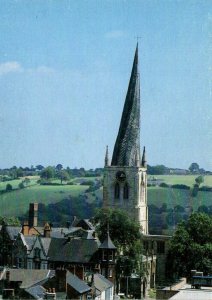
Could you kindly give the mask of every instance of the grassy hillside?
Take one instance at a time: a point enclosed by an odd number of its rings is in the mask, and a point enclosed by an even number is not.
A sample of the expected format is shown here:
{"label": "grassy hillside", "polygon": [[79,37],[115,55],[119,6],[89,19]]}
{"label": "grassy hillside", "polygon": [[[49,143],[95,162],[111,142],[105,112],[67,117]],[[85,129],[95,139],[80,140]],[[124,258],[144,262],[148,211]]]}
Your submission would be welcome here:
{"label": "grassy hillside", "polygon": [[153,187],[149,187],[148,190],[148,205],[153,204],[157,206],[157,207],[161,207],[163,203],[167,203],[167,208],[172,208],[178,205],[185,207],[189,205],[191,203],[194,210],[197,210],[199,206],[204,205],[208,206],[212,204],[211,202],[212,198],[212,194],[211,192],[199,191],[197,195],[197,197],[193,198],[190,196],[190,192],[189,190],[177,189],[169,188]]}
{"label": "grassy hillside", "polygon": [[74,185],[52,186],[47,186],[38,185],[34,186],[28,187],[27,188],[7,193],[0,195],[0,215],[11,216],[19,216],[25,213],[28,209],[30,202],[38,202],[47,205],[51,203],[56,203],[70,196],[77,197],[86,190],[89,186]]}
{"label": "grassy hillside", "polygon": [[[199,176],[197,175],[148,175],[148,179],[153,178],[160,180],[164,180],[162,181],[164,182],[171,185],[176,184],[184,184],[190,186],[192,186],[195,182],[195,178]],[[207,175],[205,176],[204,177],[204,182],[202,185],[208,186],[212,187],[212,175]]]}
{"label": "grassy hillside", "polygon": [[[50,207],[55,209],[51,211],[52,215],[59,211],[62,215],[67,216],[67,213],[77,215],[80,210],[80,216],[87,215],[87,209],[90,215],[94,209],[96,207],[101,205],[102,195],[102,188],[95,191],[85,192],[90,187],[87,185],[79,185],[83,181],[95,181],[96,177],[87,177],[85,178],[74,178],[72,181],[76,184],[72,185],[65,185],[53,186],[35,185],[38,178],[30,178],[30,186],[24,189],[14,191],[2,194],[0,194],[0,216],[21,216],[26,213],[30,202],[38,202],[44,204],[46,208]],[[199,191],[196,198],[190,198],[190,190],[156,187],[148,187],[148,205],[154,205],[160,208],[164,203],[167,204],[167,210],[172,209],[178,205],[179,205],[185,208],[191,204],[196,211],[200,205],[211,206],[212,192],[207,192]],[[174,175],[166,176],[159,175],[153,177],[160,179],[169,184],[185,184],[189,186],[193,185],[197,176],[187,175]],[[0,190],[5,190],[6,184],[9,182],[15,189],[22,180],[13,180],[15,181],[1,182],[0,185]],[[212,176],[205,176],[203,185],[212,186]],[[56,184],[61,182],[59,180],[55,180]]]}

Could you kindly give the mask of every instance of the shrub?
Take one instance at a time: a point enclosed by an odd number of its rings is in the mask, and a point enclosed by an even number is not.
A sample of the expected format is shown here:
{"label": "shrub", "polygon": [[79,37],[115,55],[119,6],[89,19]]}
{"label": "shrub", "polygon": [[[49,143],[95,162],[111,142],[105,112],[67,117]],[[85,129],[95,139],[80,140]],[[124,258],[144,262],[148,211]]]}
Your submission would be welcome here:
{"label": "shrub", "polygon": [[13,188],[11,184],[8,183],[6,186],[6,190],[7,192],[12,191]]}
{"label": "shrub", "polygon": [[23,182],[20,182],[18,186],[19,188],[20,189],[26,188],[25,187]]}
{"label": "shrub", "polygon": [[159,186],[162,187],[166,188],[170,186],[168,184],[163,182],[162,184],[161,182]]}
{"label": "shrub", "polygon": [[181,189],[189,190],[191,188],[189,186],[182,184],[175,184],[171,186],[172,188]]}

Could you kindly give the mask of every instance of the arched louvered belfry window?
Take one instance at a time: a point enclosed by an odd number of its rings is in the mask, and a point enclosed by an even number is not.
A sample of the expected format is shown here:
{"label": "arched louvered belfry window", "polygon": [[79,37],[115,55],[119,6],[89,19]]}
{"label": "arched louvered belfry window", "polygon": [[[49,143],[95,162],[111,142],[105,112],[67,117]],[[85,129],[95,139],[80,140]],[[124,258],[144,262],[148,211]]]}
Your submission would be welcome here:
{"label": "arched louvered belfry window", "polygon": [[120,195],[120,186],[118,182],[116,182],[114,191],[114,195],[115,199],[119,199]]}
{"label": "arched louvered belfry window", "polygon": [[129,197],[129,187],[127,183],[125,183],[124,188],[124,194],[123,192],[124,196],[124,199],[128,199]]}

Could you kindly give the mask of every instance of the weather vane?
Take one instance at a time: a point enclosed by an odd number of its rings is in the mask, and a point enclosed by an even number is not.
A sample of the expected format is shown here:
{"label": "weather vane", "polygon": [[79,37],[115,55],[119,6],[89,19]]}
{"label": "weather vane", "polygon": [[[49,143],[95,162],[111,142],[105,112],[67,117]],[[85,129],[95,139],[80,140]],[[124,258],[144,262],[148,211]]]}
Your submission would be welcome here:
{"label": "weather vane", "polygon": [[137,44],[139,41],[139,39],[143,38],[139,36],[134,37],[137,39]]}

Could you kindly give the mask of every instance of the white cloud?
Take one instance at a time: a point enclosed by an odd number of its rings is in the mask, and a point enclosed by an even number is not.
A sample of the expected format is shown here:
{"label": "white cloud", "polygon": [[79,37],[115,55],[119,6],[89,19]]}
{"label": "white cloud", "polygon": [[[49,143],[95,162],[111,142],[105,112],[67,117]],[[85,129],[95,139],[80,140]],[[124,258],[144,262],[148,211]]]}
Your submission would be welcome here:
{"label": "white cloud", "polygon": [[42,65],[35,68],[23,68],[19,62],[15,61],[10,61],[8,62],[7,62],[0,64],[0,76],[3,75],[10,73],[24,72],[35,73],[51,74],[55,72],[55,70],[46,66]]}
{"label": "white cloud", "polygon": [[0,64],[0,75],[3,75],[9,73],[22,72],[23,70],[23,69],[20,64],[21,63],[19,63],[15,61],[10,61],[8,62],[7,62]]}
{"label": "white cloud", "polygon": [[123,37],[126,35],[126,32],[119,30],[112,30],[114,31],[110,31],[105,34],[105,37],[109,39],[115,39]]}

